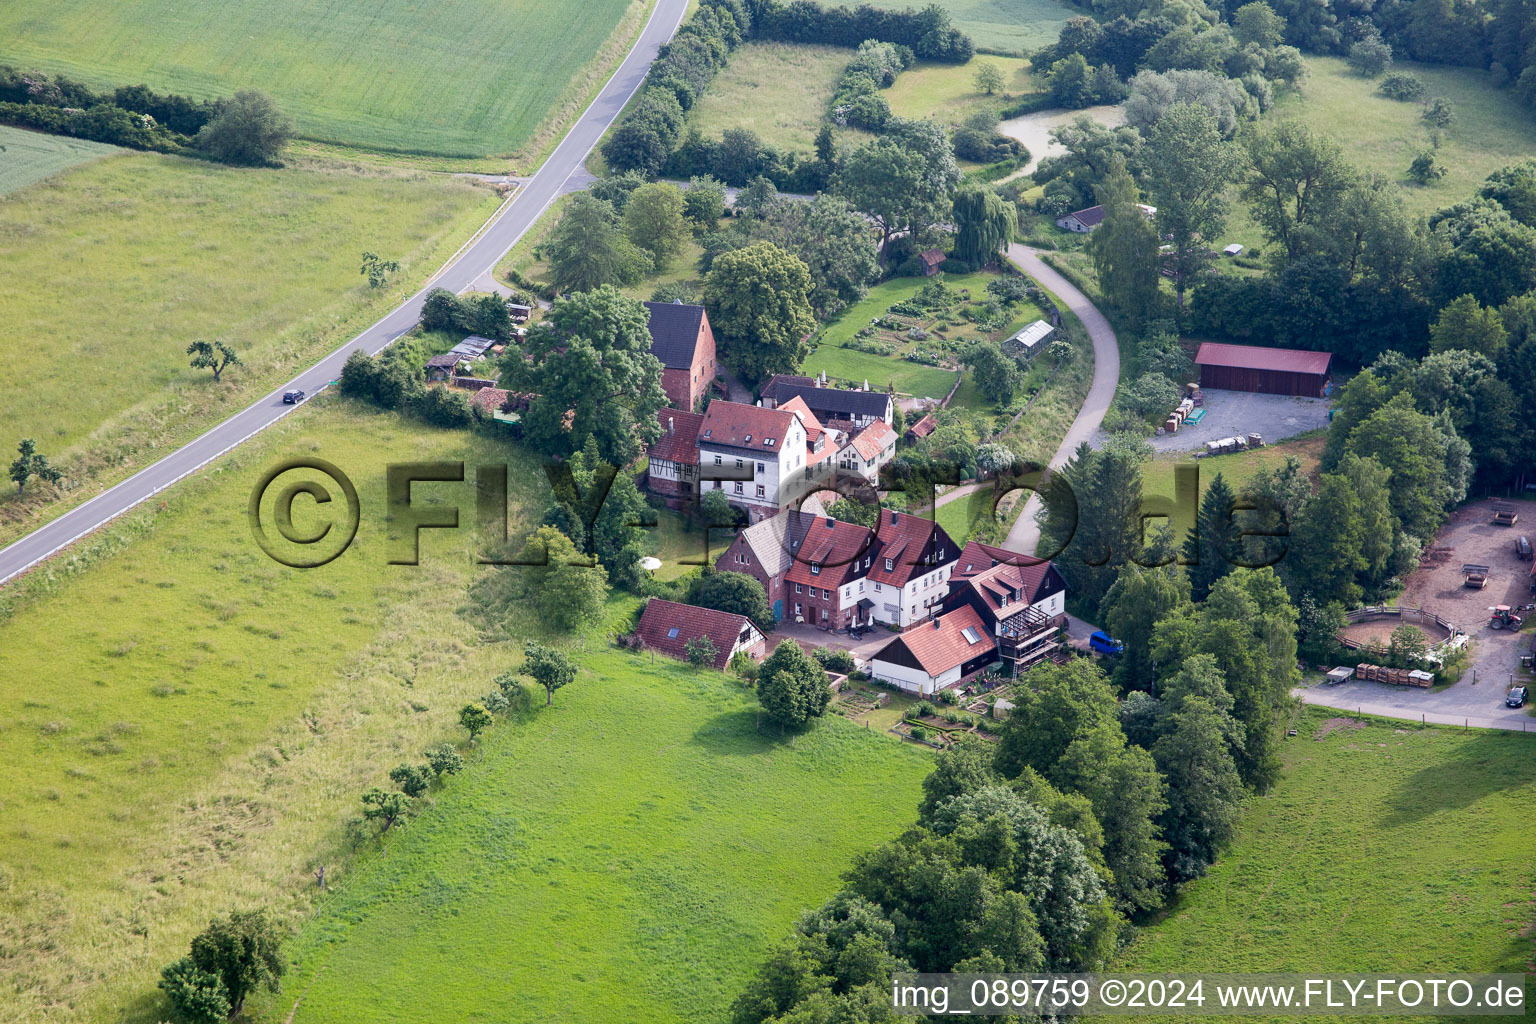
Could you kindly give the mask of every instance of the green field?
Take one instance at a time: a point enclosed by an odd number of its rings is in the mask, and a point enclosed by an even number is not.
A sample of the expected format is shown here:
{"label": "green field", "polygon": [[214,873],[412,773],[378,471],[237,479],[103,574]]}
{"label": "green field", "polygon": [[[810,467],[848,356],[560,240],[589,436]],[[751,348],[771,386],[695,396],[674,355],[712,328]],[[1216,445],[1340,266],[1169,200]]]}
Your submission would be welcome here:
{"label": "green field", "polygon": [[321,0],[288,0],[234,5],[208,0],[123,0],[105,5],[97,0],[56,0],[48,4],[0,5],[0,62],[73,76],[101,89],[136,83],[200,98],[222,96],[241,88],[260,88],[296,119],[301,136],[383,150],[468,157],[509,153],[530,139],[551,110],[568,104],[572,88],[585,95],[594,83],[584,71],[637,0],[594,0],[554,4],[537,0],[495,0],[486,4],[419,3],[414,0],[383,0],[367,4],[338,4]]}
{"label": "green field", "polygon": [[948,125],[957,125],[977,109],[1000,109],[1007,103],[1003,95],[987,96],[975,88],[973,81],[979,63],[993,64],[1003,71],[1005,78],[1004,94],[1016,96],[1031,90],[1028,60],[1016,58],[981,55],[964,65],[922,62],[902,73],[884,95],[894,113],[906,117],[923,118],[932,117]]}
{"label": "green field", "polygon": [[918,749],[832,716],[792,742],[758,730],[755,700],[738,682],[647,655],[595,651],[582,659],[589,671],[528,723],[490,733],[481,763],[440,797],[437,806],[323,906],[292,946],[299,967],[285,994],[264,1002],[262,1019],[299,1023],[419,1020],[424,1009],[441,1019],[513,1022],[726,1020],[730,1001],[801,911],[831,895],[851,856],[894,836],[909,821],[930,759]]}
{"label": "green field", "polygon": [[[76,481],[116,475],[179,443],[365,327],[433,272],[494,208],[498,199],[487,189],[453,177],[307,162],[280,170],[236,169],[173,157],[134,153],[76,168],[0,200],[0,305],[0,352],[10,367],[0,399],[0,446],[9,451],[20,437],[34,436],[45,455],[69,468]],[[197,338],[223,340],[240,350],[245,367],[228,371],[222,384],[187,365],[186,344]],[[401,260],[402,268],[383,289],[369,289],[357,268],[364,248]],[[0,508],[2,537],[22,512],[8,488]]]}
{"label": "green field", "polygon": [[1285,773],[1271,794],[1249,801],[1236,840],[1204,878],[1191,883],[1161,921],[1144,929],[1116,966],[1126,971],[1384,972],[1530,972],[1536,956],[1536,907],[1531,878],[1530,807],[1536,793],[1536,739],[1500,731],[1427,729],[1384,720],[1367,720],[1361,728],[1322,709],[1307,710],[1283,750]]}
{"label": "green field", "polygon": [[[978,48],[1019,55],[1056,41],[1060,28],[1078,11],[1052,0],[939,0],[939,5],[949,12],[954,26],[968,34]],[[918,9],[926,5],[905,0],[857,0],[875,7],[890,10]],[[856,6],[856,0],[838,0],[842,6]]]}
{"label": "green field", "polygon": [[[1193,452],[1181,453],[1162,453],[1142,466],[1142,484],[1144,497],[1158,496],[1172,500],[1175,496],[1175,467],[1182,465],[1192,466],[1198,470],[1200,492],[1202,496],[1218,473],[1235,492],[1261,471],[1277,471],[1283,467],[1287,459],[1293,457],[1300,461],[1304,473],[1314,477],[1318,470],[1326,437],[1318,434],[1305,436],[1275,445],[1231,454],[1196,459]],[[1172,527],[1180,539],[1193,525],[1193,517],[1184,515],[1187,509],[1179,508]]]}
{"label": "green field", "polygon": [[[1422,105],[1389,100],[1377,93],[1377,82],[1353,74],[1341,58],[1309,56],[1310,77],[1303,83],[1300,95],[1286,94],[1266,118],[1298,117],[1316,128],[1336,135],[1349,161],[1401,183],[1406,203],[1411,212],[1426,212],[1458,202],[1471,194],[1494,169],[1536,155],[1536,125],[1511,91],[1494,89],[1485,71],[1444,66],[1397,63],[1393,69],[1409,71],[1423,79],[1428,87],[1426,97],[1445,96],[1454,103],[1456,116],[1437,155],[1449,173],[1428,188],[1411,183],[1406,169],[1418,153],[1429,148],[1428,132],[1420,116]],[[1239,240],[1251,245],[1261,240],[1255,237]]]}
{"label": "green field", "polygon": [[812,152],[815,135],[826,117],[828,106],[842,72],[852,58],[854,51],[838,47],[753,41],[737,50],[689,112],[688,124],[709,138],[717,138],[727,128],[752,129],[765,143],[781,151]]}
{"label": "green field", "polygon": [[[321,398],[222,461],[0,593],[0,739],[10,765],[0,789],[0,1020],[154,1021],[166,1015],[153,986],[158,971],[211,915],[239,906],[267,905],[286,917],[307,907],[314,887],[307,863],[330,863],[338,880],[346,874],[336,832],[363,788],[381,781],[379,768],[456,732],[455,711],[506,665],[507,651],[480,644],[459,615],[475,549],[472,531],[427,533],[421,567],[388,567],[383,548],[383,468],[387,462],[431,459],[516,460],[508,447]],[[354,547],[330,565],[307,571],[284,568],[261,554],[246,523],[245,504],[257,477],[280,456],[311,455],[332,461],[356,481],[364,516]],[[541,507],[532,490],[543,476],[520,462],[511,475],[514,507]],[[428,485],[473,507],[473,485]]]}
{"label": "green field", "polygon": [[0,197],[43,179],[69,167],[123,151],[115,146],[83,140],[51,135],[0,125]]}

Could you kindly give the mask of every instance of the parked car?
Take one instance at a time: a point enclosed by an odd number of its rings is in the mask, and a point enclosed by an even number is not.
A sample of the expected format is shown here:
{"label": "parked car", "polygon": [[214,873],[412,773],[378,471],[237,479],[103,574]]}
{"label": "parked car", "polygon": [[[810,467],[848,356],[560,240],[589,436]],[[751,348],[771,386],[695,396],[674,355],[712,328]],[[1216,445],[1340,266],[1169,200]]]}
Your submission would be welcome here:
{"label": "parked car", "polygon": [[1102,631],[1095,631],[1090,637],[1089,646],[1092,651],[1099,654],[1116,655],[1123,653],[1124,647],[1123,643],[1113,639],[1106,633]]}
{"label": "parked car", "polygon": [[1528,698],[1528,687],[1523,685],[1512,687],[1506,698],[1506,706],[1513,708],[1519,708],[1525,705]]}
{"label": "parked car", "polygon": [[305,396],[305,392],[300,389],[292,389],[284,392],[283,397],[284,404],[298,404],[304,400]]}

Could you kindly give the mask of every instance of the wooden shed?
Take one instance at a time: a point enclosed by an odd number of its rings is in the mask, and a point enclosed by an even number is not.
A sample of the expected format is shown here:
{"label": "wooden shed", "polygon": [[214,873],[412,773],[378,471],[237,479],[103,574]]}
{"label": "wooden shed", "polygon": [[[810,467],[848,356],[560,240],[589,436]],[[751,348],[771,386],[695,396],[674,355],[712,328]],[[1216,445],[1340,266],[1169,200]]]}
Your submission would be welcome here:
{"label": "wooden shed", "polygon": [[1201,344],[1195,360],[1201,388],[1311,397],[1325,397],[1331,393],[1331,353],[1323,352],[1205,342]]}

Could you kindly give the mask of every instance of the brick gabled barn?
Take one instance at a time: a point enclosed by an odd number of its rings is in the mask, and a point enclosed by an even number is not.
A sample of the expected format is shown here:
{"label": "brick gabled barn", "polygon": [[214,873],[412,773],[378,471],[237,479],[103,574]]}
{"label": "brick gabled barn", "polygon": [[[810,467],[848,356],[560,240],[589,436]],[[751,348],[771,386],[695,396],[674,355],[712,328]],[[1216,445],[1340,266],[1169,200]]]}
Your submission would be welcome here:
{"label": "brick gabled barn", "polygon": [[663,365],[662,384],[671,407],[692,412],[697,409],[714,380],[716,371],[716,342],[703,306],[679,303],[644,302],[650,317],[651,351]]}

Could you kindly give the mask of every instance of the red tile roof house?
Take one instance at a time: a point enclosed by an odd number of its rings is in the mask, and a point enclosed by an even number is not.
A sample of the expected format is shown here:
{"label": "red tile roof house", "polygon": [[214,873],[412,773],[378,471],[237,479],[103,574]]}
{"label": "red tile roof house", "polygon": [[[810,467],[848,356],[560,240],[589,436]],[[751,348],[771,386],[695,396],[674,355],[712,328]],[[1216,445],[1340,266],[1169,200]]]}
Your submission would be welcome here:
{"label": "red tile roof house", "polygon": [[651,351],[663,365],[662,384],[671,406],[691,412],[699,408],[703,398],[714,381],[716,370],[716,344],[704,307],[679,303],[645,302],[650,315],[649,327],[652,339]]}
{"label": "red tile roof house", "polygon": [[893,429],[882,420],[877,420],[852,436],[838,452],[838,469],[856,474],[867,482],[877,483],[880,468],[894,458],[897,436]]}
{"label": "red tile roof house", "polygon": [[1063,577],[1050,561],[1018,565],[1027,558],[1000,548],[974,541],[967,544],[956,564],[942,607],[946,614],[967,607],[977,614],[998,645],[998,654],[1014,675],[1061,652],[1060,627],[1065,623],[1064,600],[1066,586]]}
{"label": "red tile roof house", "polygon": [[906,429],[904,437],[909,441],[916,441],[928,437],[937,429],[937,423],[931,414],[926,414]]}
{"label": "red tile roof house", "polygon": [[821,502],[813,494],[799,505],[739,531],[726,551],[714,563],[717,570],[744,573],[756,579],[763,586],[776,623],[784,618],[786,606],[785,598],[786,576],[794,561],[794,555],[809,526],[825,515]]}
{"label": "red tile roof house", "polygon": [[677,509],[689,505],[697,496],[699,469],[698,435],[704,415],[668,407],[659,410],[658,417],[663,433],[650,447],[648,453],[647,490],[663,498],[669,508]]}
{"label": "red tile roof house", "polygon": [[962,606],[895,637],[871,657],[867,667],[872,677],[912,693],[928,695],[959,684],[980,672],[997,660],[997,643],[973,608]]}
{"label": "red tile roof house", "polygon": [[687,661],[687,643],[701,636],[709,636],[715,650],[714,668],[723,671],[736,652],[743,651],[758,661],[765,656],[766,640],[761,631],[745,616],[653,598],[644,607],[635,632],[647,648],[676,659]]}
{"label": "red tile roof house", "polygon": [[[878,532],[834,519],[789,511],[776,518],[785,522],[774,538],[783,550],[769,564],[757,548],[764,538],[739,536],[716,563],[716,569],[749,572],[763,582],[765,574],[775,585],[764,584],[777,617],[833,630],[879,623],[903,628],[928,616],[943,598],[959,550],[942,528],[926,518],[882,509]],[[753,573],[753,558],[761,569]]]}
{"label": "red tile roof house", "polygon": [[751,522],[757,522],[798,504],[805,495],[831,485],[837,449],[831,436],[807,410],[792,406],[775,409],[716,400],[707,407],[698,437],[701,490],[722,489],[730,503],[746,512]]}

